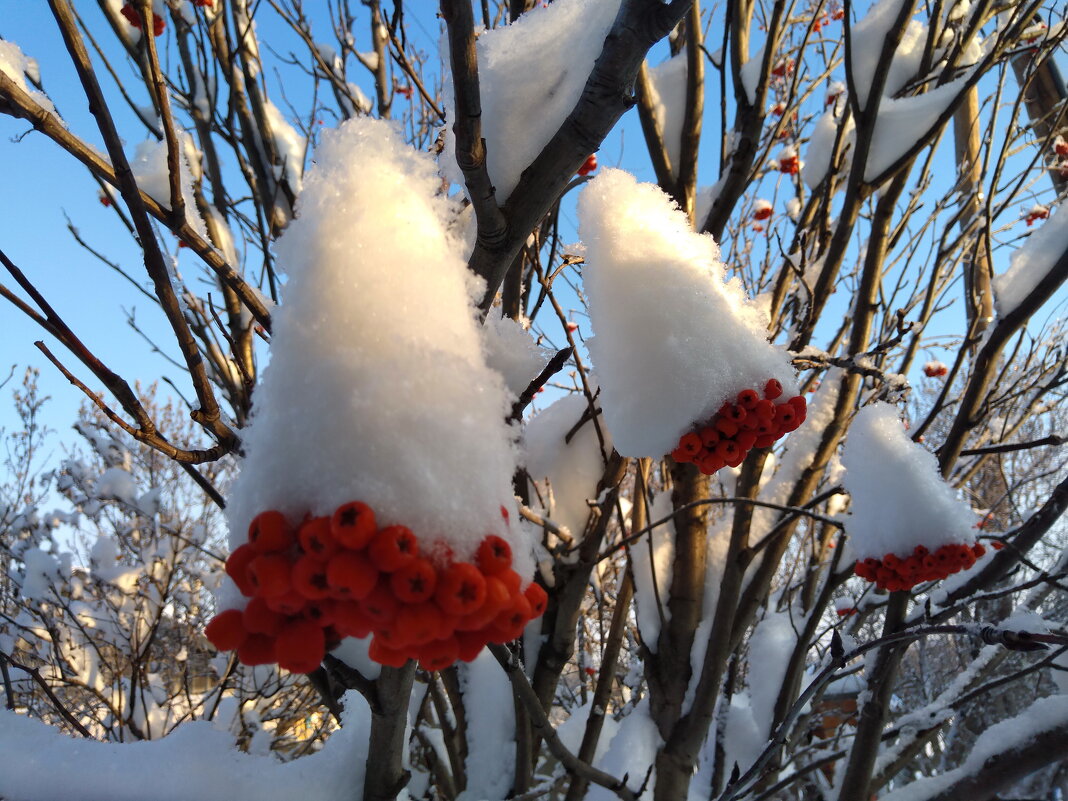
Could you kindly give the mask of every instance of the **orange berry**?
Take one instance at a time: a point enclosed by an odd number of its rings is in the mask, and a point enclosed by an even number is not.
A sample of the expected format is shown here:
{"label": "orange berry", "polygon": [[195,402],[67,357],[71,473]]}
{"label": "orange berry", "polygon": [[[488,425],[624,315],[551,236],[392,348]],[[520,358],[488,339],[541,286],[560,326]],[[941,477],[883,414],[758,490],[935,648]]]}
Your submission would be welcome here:
{"label": "orange berry", "polygon": [[205,635],[216,648],[221,651],[233,650],[239,647],[245,640],[248,634],[243,621],[243,615],[240,610],[232,609],[217,614],[205,627]]}
{"label": "orange berry", "polygon": [[505,583],[495,576],[485,576],[485,600],[479,609],[461,618],[457,623],[456,628],[460,631],[478,631],[489,625],[499,613],[505,609],[511,602],[511,593]]}
{"label": "orange berry", "polygon": [[275,652],[279,666],[293,673],[310,673],[319,667],[326,650],[325,636],[322,628],[309,620],[295,620],[286,624],[279,633],[276,641]]}
{"label": "orange berry", "polygon": [[358,600],[367,596],[375,587],[379,574],[377,570],[363,554],[351,551],[345,551],[337,554],[328,562],[326,572],[327,582],[334,596],[338,598]]}
{"label": "orange berry", "polygon": [[702,447],[702,439],[697,433],[689,432],[681,437],[679,443],[679,448],[684,451],[690,454],[691,457],[699,453]]}
{"label": "orange berry", "polygon": [[310,555],[306,555],[299,558],[293,566],[292,571],[292,583],[295,590],[309,600],[321,600],[327,598],[330,594],[330,588],[327,577],[327,562]]}
{"label": "orange berry", "polygon": [[255,590],[256,595],[269,598],[287,594],[291,588],[291,565],[287,558],[278,554],[263,554],[255,557],[248,566],[248,573],[249,579]]}
{"label": "orange berry", "polygon": [[335,602],[330,598],[308,602],[303,612],[305,619],[312,621],[324,629],[335,624],[336,620],[335,609]]}
{"label": "orange berry", "polygon": [[375,630],[387,627],[392,624],[397,614],[398,604],[390,588],[387,577],[382,577],[372,592],[359,602],[360,610],[371,623]]}
{"label": "orange berry", "polygon": [[759,395],[754,389],[745,389],[737,394],[737,404],[746,410],[750,410],[755,409],[757,403],[761,400]]}
{"label": "orange berry", "polygon": [[547,606],[548,600],[546,590],[534,581],[524,590],[524,595],[530,605],[532,618],[539,617],[543,614]]}
{"label": "orange berry", "polygon": [[433,602],[425,602],[417,604],[402,605],[398,610],[393,628],[405,642],[414,645],[421,645],[444,636],[451,636],[453,625],[452,621],[448,621],[439,608]]}
{"label": "orange berry", "polygon": [[256,586],[252,581],[248,572],[249,565],[259,555],[250,545],[246,544],[240,546],[231,553],[226,562],[225,569],[227,574],[235,583],[243,595],[251,597],[255,592]]}
{"label": "orange berry", "polygon": [[269,609],[282,614],[291,616],[299,614],[304,608],[307,603],[307,598],[292,590],[283,595],[272,597],[268,597],[264,600]]}
{"label": "orange berry", "polygon": [[512,600],[511,604],[494,619],[492,628],[498,632],[507,636],[496,641],[501,643],[510,641],[520,636],[526,624],[532,617],[531,605],[524,595],[515,595]]}
{"label": "orange berry", "polygon": [[499,575],[511,567],[512,559],[512,551],[508,542],[499,536],[491,534],[484,538],[477,549],[475,559],[478,569],[486,575]]}
{"label": "orange berry", "polygon": [[465,562],[459,562],[451,565],[439,574],[435,596],[437,603],[446,613],[457,616],[464,616],[479,609],[486,599],[486,585],[484,576],[475,565]]}
{"label": "orange berry", "polygon": [[285,551],[296,541],[284,515],[277,511],[271,510],[257,515],[250,524],[248,532],[249,543],[254,550],[260,553],[267,553]]}
{"label": "orange berry", "polygon": [[260,634],[250,634],[237,649],[237,655],[240,662],[245,665],[250,666],[275,663],[275,638],[267,634]]}
{"label": "orange berry", "polygon": [[392,572],[411,562],[418,556],[419,546],[414,534],[407,527],[396,525],[381,529],[375,534],[368,547],[368,553],[373,564],[380,570],[384,572]]}
{"label": "orange berry", "polygon": [[398,668],[402,667],[408,662],[408,656],[400,651],[391,648],[384,644],[380,636],[376,634],[372,639],[369,648],[368,654],[371,659],[376,662],[383,665]]}
{"label": "orange berry", "polygon": [[354,501],[342,505],[337,508],[330,519],[330,527],[335,540],[343,546],[356,550],[366,547],[375,535],[377,528],[373,510],[365,503]]}
{"label": "orange berry", "polygon": [[348,636],[363,639],[371,633],[372,627],[371,622],[363,612],[359,604],[353,601],[337,601],[334,605],[334,625],[342,636]]}
{"label": "orange berry", "polygon": [[437,573],[434,567],[428,560],[421,558],[416,558],[390,575],[390,586],[397,599],[406,603],[418,603],[433,597],[437,582]]}
{"label": "orange berry", "polygon": [[250,600],[243,613],[243,620],[246,630],[253,634],[276,635],[284,621],[283,615],[269,607],[265,599],[257,597]]}
{"label": "orange berry", "polygon": [[313,556],[321,560],[328,560],[338,549],[338,545],[331,532],[331,525],[330,518],[324,517],[314,517],[305,521],[301,526],[298,533],[298,537],[301,547],[305,554]]}
{"label": "orange berry", "polygon": [[443,669],[454,663],[460,657],[460,645],[455,635],[446,638],[433,641],[421,646],[418,650],[419,667],[427,671],[435,671]]}

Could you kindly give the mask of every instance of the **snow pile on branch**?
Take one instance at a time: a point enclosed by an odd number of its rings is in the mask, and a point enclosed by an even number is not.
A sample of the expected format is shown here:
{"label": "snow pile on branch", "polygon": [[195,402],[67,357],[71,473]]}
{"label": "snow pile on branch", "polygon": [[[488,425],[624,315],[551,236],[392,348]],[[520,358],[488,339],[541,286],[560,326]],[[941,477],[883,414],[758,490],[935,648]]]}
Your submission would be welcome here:
{"label": "snow pile on branch", "polygon": [[459,560],[470,561],[483,537],[493,532],[511,541],[518,573],[529,577],[533,568],[529,545],[502,518],[501,509],[515,506],[511,478],[516,468],[512,431],[505,423],[512,401],[499,374],[487,367],[471,298],[480,292],[446,227],[448,201],[435,195],[439,182],[432,159],[407,146],[393,127],[380,121],[353,120],[324,135],[314,168],[308,173],[297,217],[277,244],[278,261],[289,274],[276,315],[271,362],[265,370],[251,423],[244,433],[245,459],[227,510],[233,547],[243,543],[252,516],[269,509],[279,510],[295,525],[307,514],[329,515],[340,505],[356,499],[372,506],[379,526],[406,525],[430,546],[441,539]]}
{"label": "snow pile on branch", "polygon": [[25,55],[16,43],[5,40],[0,40],[0,71],[10,79],[40,107],[62,121],[50,99],[44,94],[32,88],[26,81],[26,76],[39,83],[39,70],[37,60]]}
{"label": "snow pile on branch", "polygon": [[[522,171],[533,162],[577,104],[620,6],[620,0],[559,0],[547,6],[536,6],[509,25],[481,33],[476,43],[482,114],[482,134],[486,142],[488,172],[496,191],[496,202],[503,204],[518,184]],[[450,122],[447,126],[441,167],[449,180],[462,186],[465,182],[455,160],[455,139]],[[451,77],[446,76],[446,106],[451,112],[455,105]]]}
{"label": "snow pile on branch", "polygon": [[[588,411],[588,404],[583,394],[573,394],[561,398],[531,418],[525,427],[523,438],[524,460],[528,475],[535,484],[531,491],[531,502],[575,540],[581,540],[590,511],[588,501],[597,496],[597,485],[604,472],[604,459],[594,420],[588,420],[576,429],[568,441],[568,436]],[[605,450],[612,448],[602,425],[602,433],[606,435]]]}
{"label": "snow pile on branch", "polygon": [[805,153],[804,165],[801,169],[802,179],[811,190],[815,190],[822,182],[831,166],[831,160],[839,126],[844,126],[841,139],[840,153],[855,139],[855,124],[851,115],[843,122],[841,113],[836,108],[828,110],[817,120]]}
{"label": "snow pile on branch", "polygon": [[[154,200],[165,209],[170,209],[171,204],[167,142],[150,139],[139,143],[136,148],[134,158],[130,160],[130,166],[139,189]],[[185,139],[190,138],[188,134],[180,131],[178,161],[180,173],[180,188],[186,211],[186,218],[201,238],[207,238],[206,227],[197,209],[192,189],[193,183],[193,176],[187,156],[187,149]]]}
{"label": "snow pile on branch", "polygon": [[551,352],[537,345],[530,333],[520,322],[504,316],[496,309],[491,309],[482,329],[487,365],[501,374],[510,392],[518,397],[543,370],[552,356]]}
{"label": "snow pile on branch", "polygon": [[673,173],[677,175],[681,159],[682,126],[684,122],[686,107],[687,65],[687,54],[683,52],[648,70],[652,92],[653,115],[661,134]]}
{"label": "snow pile on branch", "polygon": [[784,352],[767,342],[765,317],[746,297],[739,279],[726,281],[717,243],[711,236],[694,233],[686,217],[656,185],[638,183],[634,177],[620,170],[606,170],[589,184],[579,199],[580,234],[587,248],[584,278],[595,337],[587,342],[600,381],[605,419],[619,453],[628,456],[660,456],[676,447],[680,436],[697,422],[709,418],[743,389],[763,387],[770,377],[779,380],[789,395],[796,393],[796,382]]}
{"label": "snow pile on branch", "polygon": [[933,552],[942,545],[970,544],[974,542],[973,515],[969,508],[942,479],[934,455],[908,438],[895,407],[881,402],[860,409],[851,425],[842,456],[842,462],[846,470],[842,483],[852,497],[851,514],[846,524],[851,544],[858,559],[879,558],[887,553],[906,558],[919,544]]}
{"label": "snow pile on branch", "polygon": [[[670,622],[671,614],[668,604],[673,576],[672,568],[675,555],[675,527],[672,519],[652,529],[647,536],[640,539],[631,546],[630,554],[633,571],[637,622],[642,641],[650,651],[657,652],[662,620],[666,623]],[[655,498],[648,511],[650,523],[663,519],[672,513],[670,493],[661,493]]]}
{"label": "snow pile on branch", "polygon": [[302,188],[303,166],[307,142],[306,138],[300,135],[271,101],[264,100],[264,109],[270,129],[276,152],[283,165],[283,172],[294,193],[299,194]]}
{"label": "snow pile on branch", "polygon": [[[851,29],[851,64],[858,102],[861,108],[867,107],[870,92],[886,39],[891,33],[896,19],[905,0],[879,0]],[[883,90],[883,96],[892,96],[907,84],[916,74],[920,67],[926,39],[926,27],[916,20],[909,20],[891,61]]]}
{"label": "snow pile on branch", "polygon": [[1003,317],[1011,313],[1037,286],[1068,253],[1068,214],[1058,208],[1011,256],[1008,270],[994,279],[995,299],[999,315]]}

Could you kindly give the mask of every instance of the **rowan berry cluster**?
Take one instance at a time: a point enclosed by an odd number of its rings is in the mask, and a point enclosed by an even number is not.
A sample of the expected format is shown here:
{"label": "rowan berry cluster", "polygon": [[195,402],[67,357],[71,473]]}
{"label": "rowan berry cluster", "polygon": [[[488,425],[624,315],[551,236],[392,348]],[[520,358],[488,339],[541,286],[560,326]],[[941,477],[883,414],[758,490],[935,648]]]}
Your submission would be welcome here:
{"label": "rowan berry cluster", "polygon": [[579,168],[577,172],[578,176],[586,176],[588,175],[597,169],[598,165],[596,154],[590,154]]}
{"label": "rowan berry cluster", "polygon": [[[121,8],[120,12],[134,28],[140,29],[142,25],[140,14],[131,3],[125,3]],[[150,12],[153,28],[153,35],[156,37],[161,36],[165,28],[165,19],[161,16]]]}
{"label": "rowan berry cluster", "polygon": [[671,456],[679,463],[695,463],[703,474],[711,475],[725,466],[737,467],[752,448],[770,447],[780,437],[797,429],[806,420],[807,404],[803,396],[794,396],[783,402],[775,403],[783,394],[782,384],[777,379],[771,379],[765,384],[763,400],[755,390],[747,389],[738,393],[735,403],[726,402],[710,420],[696,430],[683,435]]}
{"label": "rowan berry cluster", "polygon": [[238,659],[246,665],[276,663],[293,673],[309,673],[318,667],[326,653],[345,637],[365,638],[373,634],[368,654],[380,664],[400,667],[413,657],[425,670],[439,670],[460,659],[471,662],[488,642],[505,643],[520,636],[528,621],[542,614],[548,601],[545,591],[534,582],[521,592],[521,577],[511,568],[512,552],[506,540],[491,534],[480,543],[474,563],[454,561],[446,547],[436,548],[432,556],[421,552],[417,538],[407,527],[396,525],[378,528],[372,508],[358,501],[340,505],[330,517],[308,517],[295,531],[279,511],[258,514],[249,527],[249,542],[236,549],[227,560],[226,571],[244,595],[251,599],[245,609],[221,612],[207,626],[204,633],[219,650],[237,650]]}
{"label": "rowan berry cluster", "polygon": [[868,558],[856,561],[855,574],[872,582],[879,588],[890,591],[908,590],[922,582],[939,580],[974,565],[977,559],[987,553],[985,548],[980,542],[973,545],[957,544],[946,544],[932,552],[923,545],[918,545],[908,557],[900,557],[888,553],[882,559]]}

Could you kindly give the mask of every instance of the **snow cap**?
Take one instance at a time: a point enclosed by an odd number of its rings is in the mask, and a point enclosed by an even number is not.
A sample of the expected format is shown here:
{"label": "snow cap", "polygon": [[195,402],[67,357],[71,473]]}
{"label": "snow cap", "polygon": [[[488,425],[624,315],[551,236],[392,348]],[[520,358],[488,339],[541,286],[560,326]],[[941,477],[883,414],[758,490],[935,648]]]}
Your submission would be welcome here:
{"label": "snow cap", "polygon": [[974,515],[942,478],[934,455],[909,438],[894,406],[882,402],[863,407],[856,415],[848,433],[841,460],[846,470],[842,483],[851,496],[851,514],[845,525],[857,559],[880,558],[889,553],[899,557],[908,557],[919,544],[933,552],[942,545],[959,544],[970,545],[975,542]]}
{"label": "snow cap", "polygon": [[768,343],[766,317],[747,299],[739,279],[726,280],[718,246],[710,235],[694,233],[686,216],[658,186],[640,183],[625,171],[609,169],[590,182],[579,198],[580,234],[587,248],[583,275],[595,337],[587,342],[602,390],[601,400],[607,425],[620,455],[657,458],[675,448],[681,435],[708,418],[742,389],[762,389],[770,377],[781,381],[788,396],[798,393],[794,375],[783,350]]}
{"label": "snow cap", "polygon": [[499,374],[486,366],[472,298],[481,292],[461,259],[459,243],[447,232],[448,201],[437,194],[440,182],[432,159],[406,145],[393,124],[356,118],[323,135],[314,166],[308,171],[296,218],[277,243],[278,262],[289,276],[274,321],[271,360],[258,387],[250,426],[243,432],[244,460],[227,508],[233,547],[244,543],[249,522],[258,513],[275,508],[297,525],[306,514],[329,515],[340,505],[356,499],[372,506],[379,525],[406,524],[429,550],[440,540],[450,547],[456,560],[469,561],[486,534],[498,534],[511,542],[517,572],[528,578],[534,568],[529,546],[501,512],[515,507],[511,480],[517,466],[511,428],[505,422],[512,400]]}

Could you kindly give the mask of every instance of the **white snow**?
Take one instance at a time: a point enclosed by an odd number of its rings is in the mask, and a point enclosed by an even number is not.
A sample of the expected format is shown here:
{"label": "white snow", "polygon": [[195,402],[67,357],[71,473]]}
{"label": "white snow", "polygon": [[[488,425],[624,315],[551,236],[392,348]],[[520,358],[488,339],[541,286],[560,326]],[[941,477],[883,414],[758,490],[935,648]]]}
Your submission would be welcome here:
{"label": "white snow", "polygon": [[97,497],[104,499],[116,499],[132,506],[136,504],[137,498],[137,487],[130,472],[120,467],[110,467],[95,481],[94,492]]}
{"label": "white snow", "polygon": [[[614,776],[630,775],[630,787],[637,787],[644,778],[649,767],[654,764],[657,752],[662,742],[656,725],[650,716],[648,697],[641,700],[630,713],[619,722],[619,726],[603,758],[596,766]],[[612,791],[598,785],[591,785],[585,797],[586,801],[616,801],[617,797]],[[655,787],[655,768],[648,781],[648,787]]]}
{"label": "white snow", "polygon": [[[675,551],[675,529],[673,520],[669,520],[664,524],[657,526],[647,535],[631,545],[630,550],[638,628],[643,642],[650,651],[656,652],[658,639],[661,629],[661,613],[666,624],[671,618],[668,602],[672,583]],[[656,496],[648,511],[649,523],[654,522],[670,515],[672,511],[671,495],[665,492]],[[714,591],[713,586],[708,586],[705,591]]]}
{"label": "white snow", "polygon": [[250,426],[242,433],[246,455],[227,507],[233,547],[244,541],[250,518],[267,509],[278,509],[295,521],[307,513],[326,515],[342,503],[358,499],[372,506],[380,525],[405,524],[428,546],[439,540],[450,546],[458,560],[469,560],[484,536],[493,532],[511,541],[518,572],[528,577],[534,568],[529,543],[502,519],[501,509],[515,506],[511,480],[516,465],[512,431],[505,422],[513,401],[498,373],[486,366],[472,299],[482,289],[466,268],[458,241],[447,234],[448,201],[436,193],[440,183],[432,159],[404,144],[395,126],[382,122],[356,118],[325,134],[301,196],[298,216],[277,243],[278,263],[289,275],[275,319],[271,361],[264,372]]}
{"label": "white snow", "polygon": [[865,167],[865,180],[873,180],[897,161],[917,142],[925,138],[938,122],[945,109],[966,89],[966,78],[962,77],[956,81],[927,91],[918,95],[894,99],[887,97],[881,101],[870,151]]}
{"label": "white snow", "polygon": [[458,801],[504,801],[514,781],[513,765],[515,754],[515,711],[511,686],[506,674],[488,650],[483,650],[473,662],[458,666],[460,684],[463,694],[468,750],[466,763],[468,781],[466,789],[458,797]]}
{"label": "white snow", "polygon": [[[139,189],[150,197],[165,209],[170,209],[170,189],[166,142],[150,139],[137,144],[134,156],[129,163]],[[186,149],[182,140],[190,135],[184,132],[178,132],[179,142],[178,160],[180,172],[180,188],[186,211],[186,219],[203,239],[207,237],[206,227],[198,212],[192,189],[193,183],[192,174],[186,155]]]}
{"label": "white snow", "polygon": [[638,183],[632,175],[610,168],[589,183],[579,198],[580,233],[587,248],[584,280],[595,337],[587,341],[602,389],[602,409],[617,450],[623,455],[657,457],[674,449],[680,436],[698,422],[710,418],[725,401],[747,387],[761,389],[772,376],[782,382],[788,396],[797,392],[794,376],[783,352],[766,341],[766,320],[746,296],[739,280],[726,281],[718,247],[712,236],[693,233],[685,216],[657,186]]}
{"label": "white snow", "polygon": [[[866,16],[854,25],[851,32],[851,59],[854,83],[860,108],[867,107],[869,94],[884,44],[884,40],[893,26],[904,0],[879,0],[869,11]],[[909,21],[892,59],[883,90],[883,96],[892,96],[914,77],[919,69],[926,38],[926,27],[914,19]]]}
{"label": "white snow", "polygon": [[829,109],[819,117],[813,128],[801,172],[802,178],[810,190],[815,190],[824,179],[830,167],[835,141],[839,127],[843,127],[840,149],[843,151],[855,137],[855,124],[851,114],[843,123],[840,113],[836,115],[835,109]]}
{"label": "white snow", "polygon": [[1008,270],[994,278],[995,301],[999,315],[1003,317],[1012,312],[1035,288],[1065,254],[1068,249],[1068,214],[1056,206],[1047,220],[1041,223],[1027,239],[1011,256]]}
{"label": "white snow", "polygon": [[310,801],[341,801],[352,798],[353,787],[362,787],[371,717],[366,701],[355,691],[344,695],[344,727],[332,735],[320,751],[284,764],[273,755],[255,756],[238,752],[230,733],[217,730],[210,721],[185,722],[163,739],[122,744],[98,742],[64,735],[51,725],[0,709],[0,747],[4,769],[0,773],[0,795],[8,801],[100,801],[143,801],[148,787],[153,801],[231,801],[254,798],[258,801],[289,801],[295,797]]}
{"label": "white snow", "polygon": [[[588,410],[585,395],[577,393],[562,397],[532,417],[524,428],[523,440],[524,464],[531,479],[537,483],[537,491],[531,491],[531,502],[556,523],[566,528],[576,541],[581,540],[590,510],[588,501],[596,498],[598,483],[604,472],[604,460],[594,423],[589,420],[579,428],[568,443],[564,438]],[[606,447],[611,448],[610,441],[606,441]]]}
{"label": "white snow", "polygon": [[[492,309],[488,315],[482,330],[487,366],[501,374],[509,391],[518,397],[543,370],[552,356],[551,352],[537,345],[527,327],[509,317],[503,316],[499,309]],[[524,321],[528,327],[530,321]]]}
{"label": "white snow", "polygon": [[[516,186],[523,170],[534,160],[575,107],[620,6],[620,0],[559,0],[547,6],[538,5],[509,25],[481,33],[476,42],[482,113],[482,134],[486,142],[488,171],[496,190],[496,202],[503,204]],[[441,158],[442,170],[451,182],[463,186],[463,176],[456,163],[452,119],[454,104],[451,76],[446,73],[445,104],[450,121],[446,126],[445,146]]]}
{"label": "white snow", "polygon": [[971,544],[975,542],[974,516],[970,509],[941,478],[935,456],[908,438],[895,407],[877,402],[858,411],[849,431],[841,459],[846,471],[842,481],[852,498],[851,513],[845,524],[857,559],[880,558],[889,552],[902,558],[911,555],[915,547],[922,544],[932,551],[946,544]]}
{"label": "white snow", "polygon": [[988,759],[1002,753],[1024,746],[1040,734],[1068,724],[1068,696],[1058,695],[1038,700],[1016,717],[1000,721],[986,729],[975,742],[966,760],[959,767],[936,776],[920,779],[882,797],[882,801],[924,801],[981,769]]}
{"label": "white snow", "polygon": [[663,138],[664,144],[673,172],[677,174],[681,159],[681,142],[686,106],[687,56],[684,50],[677,55],[650,69],[649,76],[652,93],[653,115]]}
{"label": "white snow", "polygon": [[750,105],[756,104],[761,72],[764,56],[764,47],[759,47],[741,67],[740,72],[741,81]]}
{"label": "white snow", "polygon": [[294,192],[299,194],[302,187],[303,165],[307,142],[286,119],[277,107],[271,101],[264,99],[264,108],[278,157],[282,163],[287,180]]}
{"label": "white snow", "polygon": [[25,55],[17,44],[9,40],[0,40],[0,71],[13,81],[22,91],[26,92],[37,105],[54,116],[62,122],[52,102],[46,95],[30,86],[25,79],[27,75],[36,76],[38,72],[37,61]]}
{"label": "white snow", "polygon": [[797,636],[786,612],[769,611],[754,631],[749,644],[749,657],[747,661],[749,689],[753,719],[758,731],[764,739],[769,738],[775,705],[789,659],[797,640]]}

